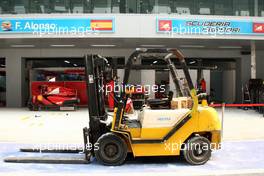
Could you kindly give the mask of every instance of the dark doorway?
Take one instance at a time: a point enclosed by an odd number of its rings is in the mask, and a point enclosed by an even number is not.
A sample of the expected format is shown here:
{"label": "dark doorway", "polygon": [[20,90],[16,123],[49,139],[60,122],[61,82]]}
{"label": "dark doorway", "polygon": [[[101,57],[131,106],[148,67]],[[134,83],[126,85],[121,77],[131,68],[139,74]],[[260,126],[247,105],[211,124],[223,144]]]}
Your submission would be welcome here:
{"label": "dark doorway", "polygon": [[212,70],[211,73],[211,78],[210,87],[211,91],[210,89],[211,97],[212,101],[217,102],[222,102],[223,98],[222,89],[223,76],[223,72],[222,71],[218,71]]}
{"label": "dark doorway", "polygon": [[5,58],[0,58],[0,107],[5,107],[6,105],[6,67]]}
{"label": "dark doorway", "polygon": [[210,96],[212,101],[216,103],[223,103],[221,102],[230,103],[234,103],[236,99],[236,90],[237,84],[236,86],[237,64],[236,65],[237,60],[235,59],[212,59],[210,62],[214,65],[215,69],[210,70]]}

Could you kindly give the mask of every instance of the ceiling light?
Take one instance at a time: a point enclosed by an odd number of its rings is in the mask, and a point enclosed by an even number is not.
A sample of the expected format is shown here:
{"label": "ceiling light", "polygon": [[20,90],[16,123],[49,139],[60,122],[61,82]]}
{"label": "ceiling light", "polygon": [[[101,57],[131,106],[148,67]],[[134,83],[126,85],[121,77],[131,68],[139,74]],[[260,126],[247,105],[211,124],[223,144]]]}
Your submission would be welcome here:
{"label": "ceiling light", "polygon": [[34,45],[11,45],[11,47],[16,48],[31,48],[36,46]]}
{"label": "ceiling light", "polygon": [[72,64],[76,67],[79,65],[76,64]]}
{"label": "ceiling light", "polygon": [[241,49],[243,47],[239,46],[220,46],[217,48],[224,49]]}
{"label": "ceiling light", "polygon": [[99,45],[96,44],[94,45],[90,45],[93,47],[115,47],[117,45],[110,45],[112,44],[107,45],[103,45],[97,44]]}
{"label": "ceiling light", "polygon": [[57,44],[59,45],[56,44],[54,45],[49,45],[52,47],[73,47],[76,46],[72,44],[70,45],[63,45]]}
{"label": "ceiling light", "polygon": [[165,45],[152,45],[144,44],[139,46],[144,47],[151,48],[154,47],[152,48],[159,47],[165,47]]}
{"label": "ceiling light", "polygon": [[70,62],[71,61],[65,60],[64,62],[69,64]]}
{"label": "ceiling light", "polygon": [[204,48],[206,46],[200,45],[180,45],[181,48]]}
{"label": "ceiling light", "polygon": [[193,64],[197,62],[196,61],[193,61],[189,62],[189,64]]}
{"label": "ceiling light", "polygon": [[153,64],[155,64],[159,61],[154,61]]}

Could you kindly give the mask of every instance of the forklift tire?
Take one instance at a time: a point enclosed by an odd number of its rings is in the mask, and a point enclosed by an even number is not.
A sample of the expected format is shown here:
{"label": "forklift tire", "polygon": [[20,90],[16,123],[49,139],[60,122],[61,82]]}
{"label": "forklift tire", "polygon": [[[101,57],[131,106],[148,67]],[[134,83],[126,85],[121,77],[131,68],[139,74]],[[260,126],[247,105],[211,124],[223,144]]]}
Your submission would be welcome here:
{"label": "forklift tire", "polygon": [[195,136],[191,138],[185,143],[185,146],[183,150],[183,154],[184,158],[189,164],[194,165],[202,165],[204,164],[210,159],[211,155],[211,145],[210,141],[206,138],[201,136]]}
{"label": "forklift tire", "polygon": [[122,165],[124,162],[126,158],[127,154],[127,146],[126,142],[122,138],[118,136],[113,133],[107,133],[103,135],[98,139],[96,144],[98,148],[97,147],[97,151],[95,147],[95,156],[98,162],[104,165],[111,166],[115,166]]}

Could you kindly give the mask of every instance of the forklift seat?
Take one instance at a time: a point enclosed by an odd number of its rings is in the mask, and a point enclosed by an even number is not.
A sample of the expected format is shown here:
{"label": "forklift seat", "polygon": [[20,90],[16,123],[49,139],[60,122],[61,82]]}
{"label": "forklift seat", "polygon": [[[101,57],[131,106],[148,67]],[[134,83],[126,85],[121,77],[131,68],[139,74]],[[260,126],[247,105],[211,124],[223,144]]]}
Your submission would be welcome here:
{"label": "forklift seat", "polygon": [[160,99],[151,99],[147,100],[147,104],[152,108],[150,109],[170,109],[170,107],[171,103],[170,103],[173,97],[173,91],[169,91],[168,98]]}
{"label": "forklift seat", "polygon": [[130,128],[141,128],[142,126],[141,127],[141,122],[137,120],[133,119],[134,120],[130,120],[126,121],[126,125]]}

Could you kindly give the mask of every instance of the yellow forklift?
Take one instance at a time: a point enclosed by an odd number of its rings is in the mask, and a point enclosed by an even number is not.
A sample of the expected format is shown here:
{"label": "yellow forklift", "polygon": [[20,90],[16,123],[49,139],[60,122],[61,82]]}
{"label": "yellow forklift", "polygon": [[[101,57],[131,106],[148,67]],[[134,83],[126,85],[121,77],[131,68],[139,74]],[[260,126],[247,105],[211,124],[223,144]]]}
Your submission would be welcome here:
{"label": "yellow forklift", "polygon": [[[104,71],[107,66],[106,59],[98,55],[89,55],[85,56],[85,62],[87,81],[87,85],[89,117],[89,127],[83,128],[84,140],[84,147],[85,161],[89,161],[93,155],[99,162],[104,165],[114,166],[124,164],[128,153],[132,153],[134,157],[159,156],[175,156],[182,155],[189,164],[196,165],[200,165],[205,163],[210,159],[212,149],[219,149],[221,138],[221,125],[217,113],[214,108],[209,107],[205,99],[197,95],[190,76],[188,68],[183,55],[178,49],[137,49],[129,57],[125,67],[124,79],[122,83],[123,88],[117,101],[113,115],[111,117],[106,110],[104,100],[104,82]],[[137,113],[136,118],[131,119],[125,112],[126,107],[129,94],[126,90],[126,87],[129,83],[130,70],[134,68],[133,63],[138,59],[145,55],[154,55],[166,62],[176,88],[176,97],[170,92],[168,98],[162,99],[150,99]],[[33,159],[19,158],[7,158],[5,162],[36,162],[40,163],[41,157],[37,161]],[[175,62],[177,62],[183,70],[185,77],[185,81],[180,80],[176,69]],[[53,163],[62,163],[62,161],[54,160],[50,161],[46,158],[44,162]]]}
{"label": "yellow forklift", "polygon": [[[89,140],[92,144],[96,145],[91,152],[99,162],[105,165],[121,165],[126,159],[127,153],[131,152],[134,157],[149,156],[174,156],[182,154],[189,164],[198,165],[206,163],[210,158],[212,148],[218,149],[221,141],[221,125],[216,111],[207,105],[206,100],[201,100],[202,104],[198,104],[198,98],[189,73],[183,54],[178,49],[138,49],[129,57],[125,69],[124,79],[122,85],[124,86],[128,85],[129,76],[135,60],[139,59],[140,55],[149,54],[164,54],[163,60],[166,61],[177,90],[177,99],[170,95],[168,99],[154,100],[149,100],[147,105],[140,110],[137,119],[129,119],[125,114],[126,103],[129,96],[125,91],[121,92],[120,98],[114,111],[113,119],[111,121],[111,126],[107,125],[106,121],[108,116],[104,110],[100,111],[97,116],[90,109],[97,111],[101,107],[102,103],[89,108],[90,118]],[[182,86],[177,74],[176,67],[170,58],[174,56],[177,59],[185,75],[187,83],[187,90]],[[93,96],[89,93],[95,92],[93,89],[99,85],[94,77],[93,69],[87,69],[88,83],[88,96]],[[186,101],[190,96],[192,106],[186,107]],[[86,58],[87,67],[92,66],[90,62],[91,58]],[[174,100],[176,105],[181,104],[175,108],[171,107]]]}

